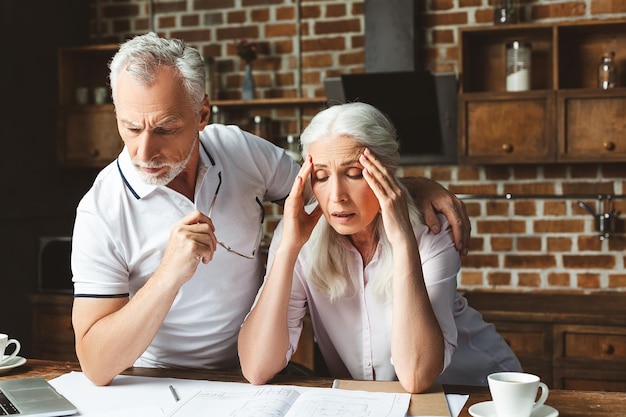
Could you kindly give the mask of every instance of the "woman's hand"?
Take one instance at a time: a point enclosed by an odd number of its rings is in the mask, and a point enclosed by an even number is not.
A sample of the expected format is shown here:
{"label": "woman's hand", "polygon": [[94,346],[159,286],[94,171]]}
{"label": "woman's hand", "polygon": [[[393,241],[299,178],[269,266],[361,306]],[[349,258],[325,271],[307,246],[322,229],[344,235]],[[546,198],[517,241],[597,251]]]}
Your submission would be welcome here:
{"label": "woman's hand", "polygon": [[363,176],[376,196],[380,204],[383,221],[387,237],[392,244],[405,237],[407,232],[412,230],[408,212],[407,199],[406,193],[400,187],[393,174],[388,171],[369,149],[365,149],[364,153],[360,157],[360,163],[364,166]]}
{"label": "woman's hand", "polygon": [[308,240],[314,228],[322,214],[320,207],[317,204],[311,213],[307,213],[305,209],[305,188],[307,179],[311,176],[313,165],[311,157],[309,155],[304,162],[295,180],[290,193],[284,204],[283,219],[283,230],[281,244],[291,244],[299,250]]}

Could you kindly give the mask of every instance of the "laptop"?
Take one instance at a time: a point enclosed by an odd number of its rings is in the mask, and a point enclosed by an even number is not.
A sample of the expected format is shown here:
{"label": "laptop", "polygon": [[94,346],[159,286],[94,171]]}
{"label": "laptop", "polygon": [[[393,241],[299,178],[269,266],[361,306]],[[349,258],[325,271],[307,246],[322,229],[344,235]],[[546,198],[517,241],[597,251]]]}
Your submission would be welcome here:
{"label": "laptop", "polygon": [[73,415],[78,413],[77,409],[72,403],[59,393],[44,378],[21,378],[23,379],[3,380],[0,381],[0,415],[39,417],[53,417]]}

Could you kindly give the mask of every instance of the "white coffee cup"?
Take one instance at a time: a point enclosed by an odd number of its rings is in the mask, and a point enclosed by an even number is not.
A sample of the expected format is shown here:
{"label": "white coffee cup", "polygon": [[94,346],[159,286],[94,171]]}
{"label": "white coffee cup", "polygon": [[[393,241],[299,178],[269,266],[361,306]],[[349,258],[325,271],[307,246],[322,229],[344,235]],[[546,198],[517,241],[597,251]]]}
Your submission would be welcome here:
{"label": "white coffee cup", "polygon": [[[8,334],[0,334],[0,366],[5,365],[19,353],[21,346],[19,341],[15,339],[9,339]],[[6,348],[13,343],[15,346],[14,350],[9,354],[6,353]]]}
{"label": "white coffee cup", "polygon": [[[488,375],[488,384],[495,408],[498,417],[529,417],[531,413],[543,405],[548,397],[549,391],[547,385],[540,381],[539,377],[533,374],[517,372],[501,372]],[[539,387],[541,387],[541,394],[540,399],[536,400]]]}

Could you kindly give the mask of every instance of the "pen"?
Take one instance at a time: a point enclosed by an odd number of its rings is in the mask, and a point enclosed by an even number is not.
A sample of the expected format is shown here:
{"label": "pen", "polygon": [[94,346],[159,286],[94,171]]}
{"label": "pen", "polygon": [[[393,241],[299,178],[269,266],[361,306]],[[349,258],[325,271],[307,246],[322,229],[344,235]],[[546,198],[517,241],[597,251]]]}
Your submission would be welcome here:
{"label": "pen", "polygon": [[172,385],[169,385],[170,392],[171,392],[174,399],[177,403],[179,400],[179,398],[176,391]]}

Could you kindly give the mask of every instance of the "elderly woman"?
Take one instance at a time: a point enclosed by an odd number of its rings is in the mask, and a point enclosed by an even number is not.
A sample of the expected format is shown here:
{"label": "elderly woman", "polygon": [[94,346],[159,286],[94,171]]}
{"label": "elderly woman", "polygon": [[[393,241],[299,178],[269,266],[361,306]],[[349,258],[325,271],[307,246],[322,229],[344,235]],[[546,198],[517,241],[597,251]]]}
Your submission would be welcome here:
{"label": "elderly woman", "polygon": [[[448,224],[445,233],[432,234],[420,220],[419,212],[394,174],[400,160],[394,125],[373,106],[363,103],[349,103],[328,108],[314,117],[301,136],[305,160],[285,204],[284,215],[271,244],[267,275],[253,307],[242,326],[239,337],[239,354],[244,376],[254,384],[263,384],[284,368],[297,347],[306,310],[310,311],[315,337],[332,377],[371,380],[399,380],[407,392],[421,392],[436,382],[482,385],[490,372],[521,369],[519,362],[508,346],[456,290],[456,278],[461,266]],[[309,180],[318,204],[305,208],[305,187]]]}

